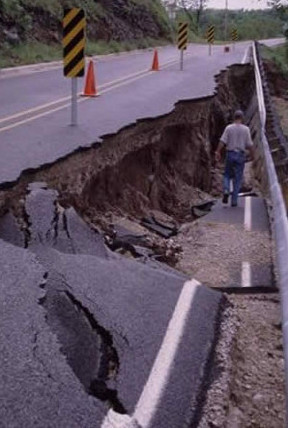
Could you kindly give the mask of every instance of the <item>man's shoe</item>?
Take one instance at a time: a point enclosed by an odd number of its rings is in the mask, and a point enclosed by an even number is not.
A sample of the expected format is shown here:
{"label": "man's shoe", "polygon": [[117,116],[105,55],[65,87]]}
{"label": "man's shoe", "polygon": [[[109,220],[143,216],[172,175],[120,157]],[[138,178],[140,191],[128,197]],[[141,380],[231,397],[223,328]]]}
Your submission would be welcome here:
{"label": "man's shoe", "polygon": [[237,202],[235,203],[232,202],[231,205],[231,207],[237,207],[238,206]]}
{"label": "man's shoe", "polygon": [[226,193],[223,195],[222,202],[224,204],[228,204],[229,195],[230,194]]}

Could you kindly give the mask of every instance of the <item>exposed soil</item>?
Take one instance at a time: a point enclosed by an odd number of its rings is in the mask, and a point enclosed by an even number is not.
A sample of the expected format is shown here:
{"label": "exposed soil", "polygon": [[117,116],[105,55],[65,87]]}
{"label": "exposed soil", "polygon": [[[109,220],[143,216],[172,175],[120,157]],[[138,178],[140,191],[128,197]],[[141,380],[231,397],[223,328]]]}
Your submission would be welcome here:
{"label": "exposed soil", "polygon": [[284,363],[280,315],[279,294],[257,295],[247,295],[227,296],[228,305],[224,314],[221,329],[221,337],[217,346],[215,358],[216,363],[211,374],[211,386],[209,390],[202,418],[197,428],[219,427],[224,428],[285,428],[285,399],[284,376]]}
{"label": "exposed soil", "polygon": [[273,102],[277,113],[279,117],[284,134],[288,139],[288,119],[287,115],[288,109],[288,100],[280,97],[273,97]]}

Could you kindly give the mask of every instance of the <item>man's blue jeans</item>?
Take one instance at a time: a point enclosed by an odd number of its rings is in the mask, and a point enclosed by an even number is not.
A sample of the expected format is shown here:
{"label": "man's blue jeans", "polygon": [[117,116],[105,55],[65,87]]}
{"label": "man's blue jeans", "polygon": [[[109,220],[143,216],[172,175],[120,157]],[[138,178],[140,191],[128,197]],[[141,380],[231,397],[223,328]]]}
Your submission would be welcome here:
{"label": "man's blue jeans", "polygon": [[237,204],[238,194],[240,190],[242,181],[245,164],[245,152],[227,151],[226,160],[225,170],[224,175],[224,193],[230,193],[230,180],[233,180],[232,204]]}

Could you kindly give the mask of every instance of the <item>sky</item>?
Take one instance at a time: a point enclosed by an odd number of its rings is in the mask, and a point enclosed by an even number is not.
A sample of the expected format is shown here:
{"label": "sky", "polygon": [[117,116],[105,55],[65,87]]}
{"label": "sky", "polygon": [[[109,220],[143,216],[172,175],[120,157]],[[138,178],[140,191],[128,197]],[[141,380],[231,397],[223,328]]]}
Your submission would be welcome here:
{"label": "sky", "polygon": [[[259,0],[261,1],[255,0],[228,0],[228,5],[229,9],[253,9],[266,8],[267,6],[267,0]],[[225,0],[209,0],[207,6],[210,8],[217,8],[224,9],[225,7]]]}

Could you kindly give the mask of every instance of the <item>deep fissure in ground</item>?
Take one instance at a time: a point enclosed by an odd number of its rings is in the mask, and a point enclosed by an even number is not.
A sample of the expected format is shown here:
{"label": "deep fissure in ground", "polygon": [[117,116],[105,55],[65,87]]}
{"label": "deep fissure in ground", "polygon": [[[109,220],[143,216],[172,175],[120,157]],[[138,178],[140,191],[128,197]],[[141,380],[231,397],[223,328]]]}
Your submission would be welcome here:
{"label": "deep fissure in ground", "polygon": [[19,219],[23,216],[22,208],[28,182],[43,181],[60,193],[59,202],[65,207],[72,206],[82,215],[101,225],[109,224],[114,214],[131,216],[135,218],[141,218],[152,210],[163,212],[182,222],[191,212],[191,201],[203,199],[201,192],[217,195],[221,190],[221,172],[214,163],[214,152],[224,128],[231,119],[235,108],[247,109],[254,91],[253,68],[247,65],[236,65],[216,76],[217,86],[217,95],[195,100],[179,102],[171,113],[162,117],[142,120],[121,130],[116,135],[103,136],[103,144],[96,143],[89,149],[82,149],[53,164],[34,171],[23,173],[18,182],[10,185],[11,189],[1,192],[0,197],[2,212],[12,209]]}

